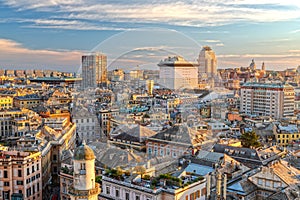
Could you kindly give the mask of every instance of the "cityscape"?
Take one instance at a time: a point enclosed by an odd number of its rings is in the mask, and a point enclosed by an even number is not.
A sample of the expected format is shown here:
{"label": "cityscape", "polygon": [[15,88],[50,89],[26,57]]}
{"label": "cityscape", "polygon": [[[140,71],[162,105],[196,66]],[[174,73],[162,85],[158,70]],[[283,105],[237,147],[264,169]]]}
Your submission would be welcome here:
{"label": "cityscape", "polygon": [[299,36],[300,4],[292,1],[263,0],[259,3],[242,0],[198,1],[148,1],[144,2],[106,1],[13,1],[2,0],[0,4],[0,103],[0,200],[262,200],[300,200],[300,73]]}

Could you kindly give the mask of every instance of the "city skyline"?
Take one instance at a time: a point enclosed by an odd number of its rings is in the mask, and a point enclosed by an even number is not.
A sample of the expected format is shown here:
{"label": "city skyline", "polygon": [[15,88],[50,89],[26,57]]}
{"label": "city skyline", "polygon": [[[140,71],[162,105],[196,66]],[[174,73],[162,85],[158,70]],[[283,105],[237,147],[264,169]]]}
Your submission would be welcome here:
{"label": "city skyline", "polygon": [[[299,66],[300,54],[299,46],[300,42],[300,3],[292,0],[282,2],[278,0],[265,0],[255,3],[247,0],[231,1],[169,1],[169,0],[146,2],[132,1],[128,2],[122,1],[88,1],[90,2],[69,0],[61,1],[11,1],[1,0],[0,5],[0,67],[19,69],[37,68],[73,71],[79,71],[81,55],[92,50],[96,47],[108,56],[108,62],[112,67],[119,65],[128,65],[132,66],[141,65],[152,67],[168,54],[178,53],[192,62],[205,45],[211,46],[216,53],[219,68],[249,66],[253,58],[260,69],[262,61],[266,63],[266,68],[275,70],[295,67]],[[174,38],[167,38],[172,42],[164,43],[156,40],[155,44],[149,46],[149,42],[136,41],[140,29],[162,30],[174,33]],[[108,49],[109,40],[121,39],[125,35],[135,39],[129,43],[126,50],[119,52],[118,48]],[[180,33],[190,42],[188,48],[179,42]],[[163,36],[160,41],[165,41]],[[140,39],[146,39],[146,35]]]}

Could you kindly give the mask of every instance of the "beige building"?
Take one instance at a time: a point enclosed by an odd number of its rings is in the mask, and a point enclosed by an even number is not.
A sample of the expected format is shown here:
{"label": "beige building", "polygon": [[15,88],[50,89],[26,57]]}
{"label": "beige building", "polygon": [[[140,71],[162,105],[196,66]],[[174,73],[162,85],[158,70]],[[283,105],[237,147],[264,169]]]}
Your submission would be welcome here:
{"label": "beige building", "polygon": [[31,152],[9,151],[4,151],[0,153],[0,200],[7,200],[18,197],[27,200],[31,200],[35,199],[37,200],[42,198],[42,179],[41,156],[41,152]]}
{"label": "beige building", "polygon": [[263,83],[249,82],[244,84],[241,88],[240,103],[240,112],[250,115],[265,116],[269,116],[277,119],[295,115],[294,114],[294,108],[295,94],[294,89],[291,85],[280,83]]}
{"label": "beige building", "polygon": [[186,88],[198,88],[198,68],[197,64],[195,64],[188,62],[183,58],[179,56],[174,56],[176,57],[169,57],[161,61],[158,65],[160,69],[160,76],[159,74],[160,82],[161,86],[170,89],[174,89],[176,90]]}
{"label": "beige building", "polygon": [[4,138],[13,137],[19,137],[24,135],[29,129],[34,130],[36,130],[41,124],[41,119],[38,115],[38,114],[33,111],[26,109],[8,109],[10,110],[6,110],[0,111],[0,136]]}

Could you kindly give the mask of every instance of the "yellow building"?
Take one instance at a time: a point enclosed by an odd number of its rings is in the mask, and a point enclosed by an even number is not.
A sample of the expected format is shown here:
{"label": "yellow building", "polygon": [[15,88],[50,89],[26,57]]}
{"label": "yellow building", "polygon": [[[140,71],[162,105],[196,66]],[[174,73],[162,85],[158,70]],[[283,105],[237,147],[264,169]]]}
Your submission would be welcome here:
{"label": "yellow building", "polygon": [[8,96],[4,97],[0,97],[0,109],[8,109],[12,107],[13,107],[13,98]]}
{"label": "yellow building", "polygon": [[273,132],[275,136],[277,144],[280,146],[281,146],[285,147],[300,139],[300,132],[297,126],[298,125],[294,125],[290,124],[285,126],[281,125],[278,125],[274,126]]}

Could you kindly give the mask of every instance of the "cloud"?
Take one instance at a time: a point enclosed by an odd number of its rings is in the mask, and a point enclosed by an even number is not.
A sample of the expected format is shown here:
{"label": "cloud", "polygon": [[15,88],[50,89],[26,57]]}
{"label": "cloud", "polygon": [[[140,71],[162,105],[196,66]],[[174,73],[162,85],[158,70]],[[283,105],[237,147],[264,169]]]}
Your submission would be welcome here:
{"label": "cloud", "polygon": [[64,71],[77,71],[73,69],[79,68],[80,64],[80,59],[83,52],[77,51],[73,51],[63,50],[59,51],[55,50],[31,49],[26,48],[22,46],[22,44],[12,40],[4,39],[0,39],[0,58],[2,67],[19,68],[33,68],[37,67],[42,68],[49,68],[56,69]]}
{"label": "cloud", "polygon": [[8,19],[11,21],[15,21],[19,23],[23,23],[27,24],[22,26],[22,27],[31,28],[35,28],[56,29],[77,30],[112,30],[121,31],[132,30],[134,29],[116,27],[112,27],[102,26],[98,24],[95,23],[85,22],[78,20],[73,20],[53,19],[22,19],[16,18],[18,19]]}
{"label": "cloud", "polygon": [[222,41],[218,40],[203,40],[203,42],[210,43],[218,43]]}
{"label": "cloud", "polygon": [[226,46],[222,43],[217,43],[216,46],[221,47]]}
{"label": "cloud", "polygon": [[294,53],[300,53],[300,49],[296,49],[292,50],[290,50],[287,52]]}
{"label": "cloud", "polygon": [[[222,25],[248,21],[253,22],[269,22],[296,19],[300,17],[300,7],[297,1],[288,0],[283,2],[280,0],[262,0],[258,2],[254,2],[249,0],[204,0],[200,1],[196,0],[174,1],[170,0],[165,0],[149,2],[133,0],[131,1],[111,1],[105,0],[100,2],[95,0],[83,1],[85,0],[33,0],[29,1],[25,0],[3,0],[3,3],[20,11],[28,10],[49,13],[51,18],[68,19],[83,21],[87,20],[94,23],[105,22],[111,22],[119,25],[123,23],[129,23],[132,27],[139,23],[154,23],[184,26],[200,27],[207,26],[218,26]],[[81,29],[80,26],[68,25],[68,28]],[[43,25],[37,27],[44,28],[53,24]],[[54,26],[51,28],[57,28],[60,26]]]}
{"label": "cloud", "polygon": [[298,30],[294,30],[289,33],[293,33],[292,34],[300,32],[300,29],[296,29]]}
{"label": "cloud", "polygon": [[265,62],[267,69],[282,70],[286,68],[297,67],[300,63],[299,64],[300,56],[300,51],[289,52],[282,54],[229,54],[217,55],[218,59],[218,64],[221,68],[232,67],[239,67],[241,66],[248,67],[252,59],[255,59],[256,64],[259,69],[259,65],[263,62]]}

